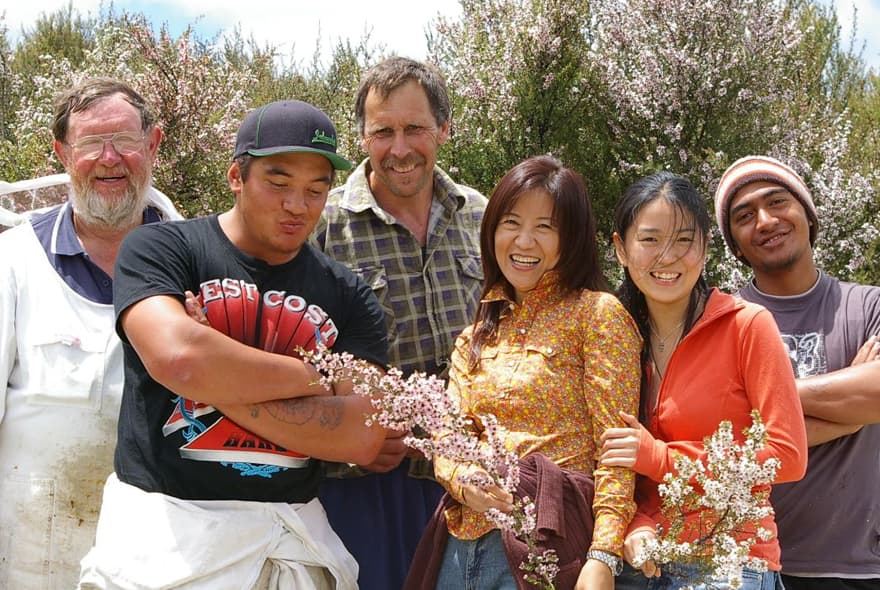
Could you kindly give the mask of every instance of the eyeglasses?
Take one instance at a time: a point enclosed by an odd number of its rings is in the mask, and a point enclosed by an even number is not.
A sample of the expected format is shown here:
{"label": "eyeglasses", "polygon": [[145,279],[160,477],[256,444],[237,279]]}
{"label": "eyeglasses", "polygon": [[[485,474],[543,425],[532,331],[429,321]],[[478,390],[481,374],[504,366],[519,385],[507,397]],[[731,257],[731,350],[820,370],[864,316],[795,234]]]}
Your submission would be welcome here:
{"label": "eyeglasses", "polygon": [[98,159],[103,152],[105,144],[109,141],[113,146],[114,150],[121,156],[130,156],[141,152],[144,148],[145,137],[143,133],[129,132],[116,132],[118,133],[84,136],[74,143],[68,144],[78,156],[87,159]]}

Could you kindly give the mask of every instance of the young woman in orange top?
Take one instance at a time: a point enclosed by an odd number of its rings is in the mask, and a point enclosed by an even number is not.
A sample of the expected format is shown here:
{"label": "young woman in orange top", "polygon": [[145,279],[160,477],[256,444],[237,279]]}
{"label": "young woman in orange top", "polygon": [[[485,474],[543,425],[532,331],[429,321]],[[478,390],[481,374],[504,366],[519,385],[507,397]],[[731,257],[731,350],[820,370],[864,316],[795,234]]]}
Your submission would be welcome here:
{"label": "young woman in orange top", "polygon": [[[612,428],[604,434],[601,465],[630,468],[640,475],[637,492],[638,511],[628,530],[624,552],[631,563],[637,549],[664,523],[657,487],[666,473],[673,471],[676,455],[705,458],[704,439],[714,433],[722,421],[731,421],[736,441],[743,442],[743,430],[752,424],[751,410],[758,409],[769,437],[758,460],[774,457],[781,461],[776,482],[795,481],[803,476],[807,459],[806,433],[791,366],[772,315],[765,309],[708,287],[703,274],[711,226],[703,199],[687,179],[665,172],[640,179],[627,190],[616,207],[614,241],[617,257],[624,270],[624,280],[618,294],[638,325],[644,341],[641,415],[644,427],[634,415],[623,414],[628,428]],[[773,516],[766,517],[760,524],[774,534],[770,541],[756,540],[750,555],[767,561],[769,572],[744,571],[743,586],[746,590],[773,589],[779,579],[780,553]],[[647,563],[640,569],[651,578],[648,588],[672,589],[692,585],[691,572],[674,564]],[[687,515],[687,523],[694,524],[706,516],[697,511]]]}

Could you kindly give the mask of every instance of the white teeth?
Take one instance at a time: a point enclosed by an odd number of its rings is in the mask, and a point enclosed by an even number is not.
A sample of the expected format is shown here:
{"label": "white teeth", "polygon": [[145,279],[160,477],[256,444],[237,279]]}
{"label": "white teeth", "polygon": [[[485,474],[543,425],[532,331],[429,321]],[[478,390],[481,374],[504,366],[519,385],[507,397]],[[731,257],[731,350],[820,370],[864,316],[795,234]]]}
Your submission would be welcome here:
{"label": "white teeth", "polygon": [[411,165],[404,167],[396,166],[392,168],[395,172],[402,173],[406,173],[412,171],[415,167],[415,165]]}
{"label": "white teeth", "polygon": [[660,273],[654,272],[656,273],[651,273],[657,278],[663,280],[674,280],[679,276],[678,273]]}
{"label": "white teeth", "polygon": [[515,255],[511,255],[511,259],[516,263],[529,264],[534,264],[539,263],[540,259],[532,257],[528,257]]}

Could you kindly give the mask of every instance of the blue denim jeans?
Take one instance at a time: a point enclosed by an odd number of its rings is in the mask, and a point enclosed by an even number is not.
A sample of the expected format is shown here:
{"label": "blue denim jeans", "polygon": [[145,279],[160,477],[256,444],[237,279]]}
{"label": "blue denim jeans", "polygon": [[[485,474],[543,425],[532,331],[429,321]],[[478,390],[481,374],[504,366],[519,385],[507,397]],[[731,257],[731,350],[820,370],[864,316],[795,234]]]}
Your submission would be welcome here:
{"label": "blue denim jeans", "polygon": [[647,590],[648,584],[648,579],[642,574],[641,570],[634,568],[624,561],[622,573],[615,577],[615,590]]}
{"label": "blue denim jeans", "polygon": [[494,530],[477,539],[470,541],[458,539],[449,534],[435,590],[516,590],[517,586],[506,557],[500,531]]}
{"label": "blue denim jeans", "polygon": [[[694,584],[694,580],[698,578],[694,569],[687,566],[678,566],[674,564],[667,564],[661,567],[662,575],[657,578],[651,578],[648,582],[648,590],[677,590],[690,587],[694,590],[731,590],[732,588],[727,581],[719,581],[713,580],[698,584]],[[761,573],[748,569],[743,569],[741,590],[784,590],[780,574],[774,570]]]}

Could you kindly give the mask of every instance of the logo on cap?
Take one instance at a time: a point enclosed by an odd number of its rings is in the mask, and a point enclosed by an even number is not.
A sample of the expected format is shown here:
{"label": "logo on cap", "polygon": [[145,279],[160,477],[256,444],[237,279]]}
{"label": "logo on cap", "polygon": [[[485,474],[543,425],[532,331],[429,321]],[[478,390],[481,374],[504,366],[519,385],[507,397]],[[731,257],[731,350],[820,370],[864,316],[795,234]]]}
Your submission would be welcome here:
{"label": "logo on cap", "polygon": [[311,143],[321,143],[329,145],[336,149],[337,146],[337,142],[335,138],[327,135],[322,131],[316,128],[314,136],[311,140]]}

